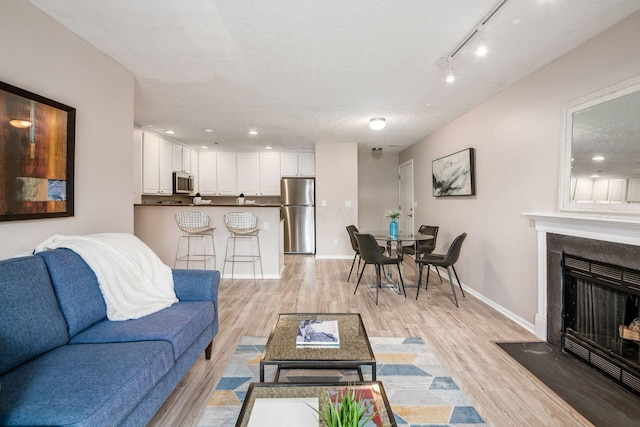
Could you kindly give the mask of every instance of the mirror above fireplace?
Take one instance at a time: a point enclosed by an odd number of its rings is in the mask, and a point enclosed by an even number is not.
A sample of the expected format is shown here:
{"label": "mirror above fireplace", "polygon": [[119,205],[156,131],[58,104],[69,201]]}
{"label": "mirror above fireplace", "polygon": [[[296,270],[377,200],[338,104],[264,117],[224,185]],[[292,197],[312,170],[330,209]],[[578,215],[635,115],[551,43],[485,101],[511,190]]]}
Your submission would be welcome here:
{"label": "mirror above fireplace", "polygon": [[565,212],[579,212],[604,215],[640,215],[640,76],[578,100],[567,106],[564,111],[564,144],[562,157],[559,199],[559,210]]}

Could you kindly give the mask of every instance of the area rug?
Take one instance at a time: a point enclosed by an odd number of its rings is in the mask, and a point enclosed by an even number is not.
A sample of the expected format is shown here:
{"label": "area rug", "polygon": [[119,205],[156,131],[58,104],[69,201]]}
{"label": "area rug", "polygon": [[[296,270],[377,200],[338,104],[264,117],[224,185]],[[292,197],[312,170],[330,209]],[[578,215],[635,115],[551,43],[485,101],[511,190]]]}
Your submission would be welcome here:
{"label": "area rug", "polygon": [[[377,361],[377,380],[382,382],[398,426],[481,426],[486,425],[482,418],[452,379],[428,346],[421,338],[369,338]],[[267,339],[243,336],[196,425],[202,427],[234,426],[250,383],[259,381],[259,360]],[[279,381],[301,382],[310,381],[322,374],[322,380],[332,380],[353,381],[351,371],[316,371],[294,370],[281,373]],[[275,370],[265,370],[265,381],[272,381],[275,375]],[[369,380],[371,372],[363,368],[364,379]]]}

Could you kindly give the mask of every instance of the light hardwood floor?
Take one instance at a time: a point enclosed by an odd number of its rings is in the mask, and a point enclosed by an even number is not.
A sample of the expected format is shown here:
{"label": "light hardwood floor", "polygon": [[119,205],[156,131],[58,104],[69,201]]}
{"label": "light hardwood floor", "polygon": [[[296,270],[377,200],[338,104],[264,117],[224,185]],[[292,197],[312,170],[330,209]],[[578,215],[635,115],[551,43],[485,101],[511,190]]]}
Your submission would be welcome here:
{"label": "light hardwood floor", "polygon": [[[454,305],[449,284],[446,280],[441,283],[432,270],[428,292],[421,288],[419,300],[415,300],[415,288],[407,288],[407,299],[387,289],[380,290],[379,305],[375,305],[375,289],[361,284],[355,296],[353,292],[356,281],[352,275],[350,282],[345,282],[351,260],[316,260],[310,256],[285,256],[285,269],[282,279],[259,281],[254,285],[252,280],[222,280],[219,291],[219,332],[215,338],[211,361],[201,356],[149,424],[153,426],[194,426],[197,420],[242,335],[267,337],[279,312],[360,312],[369,336],[394,337],[418,336],[426,341],[487,423],[493,426],[588,426],[592,425],[498,347],[494,342],[537,341],[535,336],[467,293],[466,298],[462,298],[458,288],[459,308]],[[410,258],[404,261],[403,274],[408,282],[415,282],[413,264]],[[362,282],[370,280],[370,275],[366,272]],[[462,282],[472,279],[461,277]]]}

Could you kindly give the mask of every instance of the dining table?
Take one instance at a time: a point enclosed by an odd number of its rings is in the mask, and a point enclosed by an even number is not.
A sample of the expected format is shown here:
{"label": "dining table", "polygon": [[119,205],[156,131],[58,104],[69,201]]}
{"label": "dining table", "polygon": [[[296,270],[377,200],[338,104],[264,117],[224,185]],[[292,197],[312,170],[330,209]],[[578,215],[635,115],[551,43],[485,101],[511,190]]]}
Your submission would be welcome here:
{"label": "dining table", "polygon": [[[432,240],[435,239],[433,235],[414,232],[399,231],[397,234],[390,234],[389,231],[376,230],[374,231],[362,231],[363,234],[372,234],[376,240],[380,242],[385,242],[387,256],[400,258],[402,260],[404,257],[402,250],[403,245],[410,243],[414,245],[415,256],[416,260],[420,256],[419,247],[420,242]],[[387,286],[395,290],[399,294],[404,293],[400,285],[399,281],[394,281],[391,270],[386,272]],[[412,284],[404,282],[404,287],[418,287],[419,283]],[[418,277],[416,273],[416,279]]]}

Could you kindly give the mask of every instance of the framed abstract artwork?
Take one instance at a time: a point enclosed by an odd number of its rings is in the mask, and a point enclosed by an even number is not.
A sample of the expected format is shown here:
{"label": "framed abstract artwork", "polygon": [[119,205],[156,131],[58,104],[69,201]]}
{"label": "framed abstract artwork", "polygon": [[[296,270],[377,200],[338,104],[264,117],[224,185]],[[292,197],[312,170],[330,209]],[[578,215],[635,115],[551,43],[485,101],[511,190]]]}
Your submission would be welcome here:
{"label": "framed abstract artwork", "polygon": [[76,109],[5,83],[0,82],[0,221],[18,220],[74,216],[74,157]]}
{"label": "framed abstract artwork", "polygon": [[468,196],[475,195],[475,179],[474,148],[469,148],[432,161],[432,174],[433,196],[437,197],[448,196]]}

